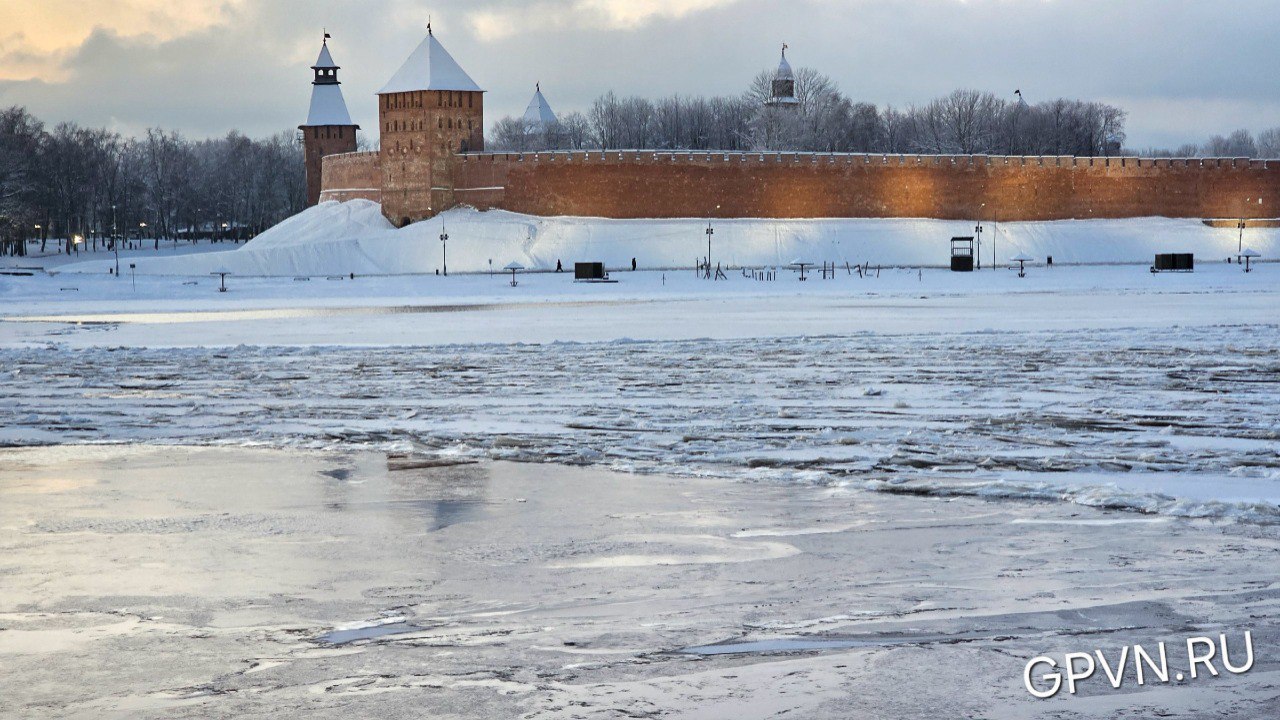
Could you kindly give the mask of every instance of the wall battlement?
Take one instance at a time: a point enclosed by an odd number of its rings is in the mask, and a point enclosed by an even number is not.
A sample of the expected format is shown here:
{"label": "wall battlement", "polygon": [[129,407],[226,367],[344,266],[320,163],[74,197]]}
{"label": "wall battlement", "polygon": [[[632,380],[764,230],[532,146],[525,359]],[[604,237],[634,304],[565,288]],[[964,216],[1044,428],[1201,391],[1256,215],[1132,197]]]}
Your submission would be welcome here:
{"label": "wall battlement", "polygon": [[[1159,216],[1183,218],[1274,218],[1280,210],[1280,161],[1239,158],[1173,158],[884,154],[635,150],[562,151],[453,153],[443,165],[436,157],[430,205],[435,213],[459,204],[539,215],[574,215],[625,218],[718,217],[798,218],[811,217],[982,219],[1019,221]],[[326,157],[324,200],[371,196],[359,188],[382,186],[367,180],[377,175],[377,153],[356,153]],[[412,153],[396,162],[416,163]]]}
{"label": "wall battlement", "polygon": [[1053,156],[955,155],[754,151],[631,150],[549,150],[522,152],[507,151],[459,153],[456,158],[463,164],[490,162],[710,162],[719,161],[767,164],[772,163],[836,163],[872,165],[999,165],[1053,167],[1089,167],[1144,168],[1193,167],[1246,170],[1266,170],[1276,165],[1280,160],[1264,160],[1245,158],[1147,158],[1132,156],[1097,157]]}
{"label": "wall battlement", "polygon": [[358,198],[381,202],[381,187],[382,181],[378,152],[352,152],[332,155],[323,157],[322,176],[322,191],[318,201],[345,201]]}
{"label": "wall battlement", "polygon": [[464,153],[454,157],[454,202],[541,215],[579,215],[629,218],[652,217],[827,217],[1046,220],[1156,216],[1206,218],[1274,216],[1280,206],[1280,162],[1234,158],[1181,159],[1118,157],[856,154],[834,153],[595,150],[516,153]]}

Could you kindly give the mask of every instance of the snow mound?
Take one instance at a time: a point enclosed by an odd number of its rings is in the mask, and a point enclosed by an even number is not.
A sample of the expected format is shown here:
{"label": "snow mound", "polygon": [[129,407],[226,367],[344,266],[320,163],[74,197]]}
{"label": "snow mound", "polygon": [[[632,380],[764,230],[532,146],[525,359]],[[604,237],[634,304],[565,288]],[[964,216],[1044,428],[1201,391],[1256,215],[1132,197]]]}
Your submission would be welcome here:
{"label": "snow mound", "polygon": [[[165,275],[201,275],[223,267],[238,275],[275,276],[429,274],[442,270],[446,253],[450,272],[486,272],[515,262],[531,270],[554,269],[559,260],[567,270],[576,261],[602,261],[610,268],[630,267],[633,257],[641,268],[690,268],[708,252],[705,218],[626,220],[579,217],[538,217],[504,211],[450,210],[431,220],[396,229],[382,216],[379,204],[364,200],[322,203],[284,221],[236,250],[197,255],[137,259],[138,273]],[[712,262],[728,266],[784,266],[799,256],[811,261],[890,266],[944,266],[949,263],[950,237],[973,235],[974,222],[924,219],[733,219],[713,221]],[[1062,264],[1149,263],[1158,252],[1194,252],[1200,261],[1220,261],[1237,253],[1237,230],[1210,227],[1195,219],[1138,218],[1118,220],[1085,220],[983,224],[982,265],[990,265],[993,248],[1002,265],[1018,254]],[[1246,229],[1246,244],[1272,259],[1280,255],[1280,228]],[[105,272],[102,262],[67,266],[66,272]],[[449,236],[446,249],[438,238],[446,229]]]}
{"label": "snow mound", "polygon": [[352,200],[342,203],[333,201],[321,203],[283,221],[257,236],[245,247],[257,249],[279,248],[301,244],[337,240],[345,240],[373,232],[394,230],[394,226],[382,216],[380,204],[366,200]]}

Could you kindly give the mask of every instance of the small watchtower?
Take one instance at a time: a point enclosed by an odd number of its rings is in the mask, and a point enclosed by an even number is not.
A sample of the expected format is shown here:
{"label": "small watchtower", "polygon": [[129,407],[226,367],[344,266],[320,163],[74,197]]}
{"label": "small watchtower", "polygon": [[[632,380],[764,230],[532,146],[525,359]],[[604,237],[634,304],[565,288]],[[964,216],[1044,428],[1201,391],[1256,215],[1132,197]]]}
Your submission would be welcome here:
{"label": "small watchtower", "polygon": [[298,127],[303,140],[307,191],[307,207],[317,204],[321,191],[322,160],[324,156],[355,151],[357,147],[356,131],[360,127],[352,122],[340,88],[338,73],[340,67],[334,61],[327,46],[327,40],[332,37],[326,32],[323,38],[321,51],[313,67],[313,87],[307,121]]}
{"label": "small watchtower", "polygon": [[765,105],[770,106],[788,108],[798,107],[799,102],[795,94],[795,79],[794,74],[785,54],[788,47],[784,42],[782,46],[780,62],[771,83],[771,94]]}

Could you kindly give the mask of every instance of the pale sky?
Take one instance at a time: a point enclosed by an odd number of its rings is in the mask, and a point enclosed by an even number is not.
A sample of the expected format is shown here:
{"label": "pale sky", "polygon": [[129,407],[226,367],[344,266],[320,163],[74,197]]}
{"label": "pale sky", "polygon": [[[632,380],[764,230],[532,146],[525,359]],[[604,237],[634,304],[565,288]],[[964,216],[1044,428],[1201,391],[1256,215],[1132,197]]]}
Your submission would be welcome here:
{"label": "pale sky", "polygon": [[377,126],[374,94],[421,39],[429,15],[439,39],[487,93],[487,122],[523,111],[538,80],[556,112],[582,109],[604,90],[648,96],[739,93],[759,70],[776,65],[779,45],[786,41],[793,66],[811,66],[831,76],[851,98],[883,106],[922,103],[962,86],[1009,96],[1019,87],[1030,102],[1062,96],[1111,102],[1128,110],[1129,147],[1175,146],[1244,127],[1256,132],[1280,124],[1280,4],[1272,0],[531,0],[98,0],[0,0],[0,106],[24,104],[48,123],[68,120],[135,133],[151,125],[175,129],[193,137],[214,136],[236,129],[256,136],[293,128],[306,118],[311,64],[317,54],[322,28],[328,28],[352,119],[373,131]]}

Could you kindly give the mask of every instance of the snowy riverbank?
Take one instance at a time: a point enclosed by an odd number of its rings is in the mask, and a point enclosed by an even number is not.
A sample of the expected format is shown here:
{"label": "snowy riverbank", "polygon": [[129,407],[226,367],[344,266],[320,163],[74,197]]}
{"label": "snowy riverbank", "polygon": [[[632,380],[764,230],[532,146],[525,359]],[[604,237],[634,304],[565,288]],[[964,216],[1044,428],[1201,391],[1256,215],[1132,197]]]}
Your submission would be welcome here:
{"label": "snowy riverbank", "polygon": [[[383,218],[378,204],[362,200],[324,203],[280,223],[240,248],[226,252],[173,257],[138,257],[137,273],[182,276],[203,275],[223,269],[239,274],[265,276],[431,274],[443,269],[441,230],[448,230],[447,259],[449,272],[486,272],[516,262],[530,269],[554,270],[558,260],[570,270],[574,261],[601,261],[611,268],[629,268],[633,257],[642,269],[689,268],[706,254],[706,219],[630,220],[572,217],[536,217],[501,211],[451,210],[434,219],[395,229]],[[713,221],[712,261],[728,267],[784,266],[795,260],[890,266],[939,267],[948,264],[951,236],[974,236],[974,222],[918,219],[808,219],[786,220],[734,219]],[[1150,263],[1157,252],[1193,252],[1201,262],[1219,262],[1236,253],[1239,241],[1235,228],[1211,228],[1198,220],[1155,218],[1007,223],[985,222],[981,258],[989,265],[993,249],[999,265],[1020,254],[1061,264]],[[1252,228],[1245,231],[1245,244],[1268,258],[1280,257],[1280,228]],[[63,266],[65,272],[106,273],[110,262],[106,258]]]}

